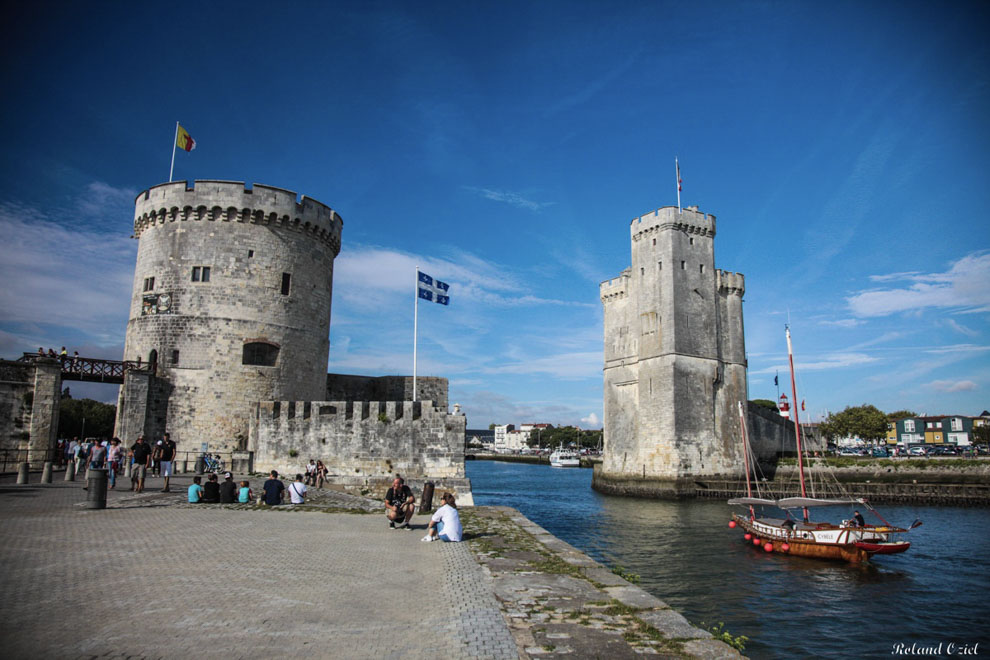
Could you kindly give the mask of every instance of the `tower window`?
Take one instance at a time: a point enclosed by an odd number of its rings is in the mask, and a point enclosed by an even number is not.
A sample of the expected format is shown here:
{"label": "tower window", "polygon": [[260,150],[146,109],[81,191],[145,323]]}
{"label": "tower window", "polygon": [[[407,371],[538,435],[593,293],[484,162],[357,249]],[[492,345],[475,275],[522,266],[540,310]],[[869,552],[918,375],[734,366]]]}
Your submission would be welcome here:
{"label": "tower window", "polygon": [[699,271],[700,273],[704,273],[704,264],[700,264],[699,267]]}
{"label": "tower window", "polygon": [[686,263],[685,261],[681,261],[681,269],[685,271]]}
{"label": "tower window", "polygon": [[254,250],[248,250],[248,258],[253,258],[254,254]]}
{"label": "tower window", "polygon": [[689,243],[690,245],[694,245],[694,239],[693,237],[689,237]]}
{"label": "tower window", "polygon": [[661,270],[662,272],[662,261],[658,261],[658,270]]}
{"label": "tower window", "polygon": [[652,241],[652,245],[655,246],[656,244],[656,238],[653,238]]}
{"label": "tower window", "polygon": [[265,342],[250,342],[244,344],[243,348],[242,361],[242,365],[269,366],[275,366],[280,348],[276,345]]}
{"label": "tower window", "polygon": [[641,270],[641,276],[644,275],[645,275],[645,268],[641,267],[640,272]]}
{"label": "tower window", "polygon": [[291,281],[291,273],[282,273],[281,295],[289,295],[290,291]]}
{"label": "tower window", "polygon": [[144,279],[143,290],[145,292],[154,290],[155,281],[155,277],[149,277]]}
{"label": "tower window", "polygon": [[211,267],[207,266],[196,266],[192,268],[192,273],[191,280],[194,282],[210,282]]}
{"label": "tower window", "polygon": [[179,363],[179,351],[178,349],[174,349],[171,354],[171,364],[176,365]]}

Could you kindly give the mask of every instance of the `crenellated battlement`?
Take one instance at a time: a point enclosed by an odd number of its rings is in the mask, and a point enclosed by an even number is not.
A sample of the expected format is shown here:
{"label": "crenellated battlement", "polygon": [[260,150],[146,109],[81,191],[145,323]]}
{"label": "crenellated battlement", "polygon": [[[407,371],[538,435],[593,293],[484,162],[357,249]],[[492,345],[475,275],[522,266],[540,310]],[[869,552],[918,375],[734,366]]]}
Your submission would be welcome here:
{"label": "crenellated battlement", "polygon": [[620,299],[626,298],[628,294],[628,283],[630,275],[630,269],[626,268],[618,277],[600,283],[600,298],[603,303],[613,302]]}
{"label": "crenellated battlement", "polygon": [[744,274],[716,269],[716,280],[718,292],[741,297],[745,294],[745,279]]}
{"label": "crenellated battlement", "polygon": [[191,187],[185,180],[157,185],[139,194],[135,201],[134,237],[139,238],[144,231],[152,227],[178,222],[233,222],[263,225],[305,233],[331,247],[335,256],[339,254],[343,220],[331,207],[313,199],[285,189],[259,184],[247,187],[244,182],[209,180],[196,180]]}
{"label": "crenellated battlement", "polygon": [[630,231],[632,240],[637,241],[661,231],[668,230],[681,231],[692,234],[714,238],[716,228],[714,215],[699,212],[696,206],[683,208],[679,214],[677,207],[662,207],[652,212],[633,219],[630,224]]}

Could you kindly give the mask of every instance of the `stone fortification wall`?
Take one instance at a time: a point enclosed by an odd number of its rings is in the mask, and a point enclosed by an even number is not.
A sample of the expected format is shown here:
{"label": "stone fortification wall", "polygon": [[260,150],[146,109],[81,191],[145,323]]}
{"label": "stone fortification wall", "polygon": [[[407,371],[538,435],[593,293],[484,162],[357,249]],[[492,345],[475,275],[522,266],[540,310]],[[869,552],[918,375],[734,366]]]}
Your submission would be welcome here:
{"label": "stone fortification wall", "polygon": [[33,368],[23,363],[0,360],[0,449],[7,450],[26,449],[30,431],[32,405],[33,401]]}
{"label": "stone fortification wall", "polygon": [[[340,251],[342,218],[326,205],[290,191],[257,184],[248,189],[242,182],[197,181],[191,186],[184,181],[158,185],[138,195],[135,205],[134,235],[139,241],[124,358],[157,363],[155,382],[143,387],[153,399],[141,404],[132,393],[122,391],[117,425],[131,435],[138,429],[158,436],[167,429],[182,449],[198,449],[203,441],[213,450],[238,449],[247,441],[250,414],[257,401],[322,399],[325,391],[334,258]],[[128,415],[137,415],[143,407],[145,418],[124,419]]]}
{"label": "stone fortification wall", "polygon": [[322,460],[332,475],[334,483],[359,481],[366,484],[381,484],[397,473],[409,480],[464,480],[464,437],[467,418],[462,414],[449,414],[429,401],[419,402],[404,401],[360,402],[340,401],[270,401],[257,404],[252,415],[250,447],[255,453],[255,467],[261,471],[275,470],[290,475],[301,472],[310,459]]}
{"label": "stone fortification wall", "polygon": [[44,460],[51,458],[50,453],[56,446],[61,394],[61,370],[57,360],[41,358],[33,361],[29,364],[10,361],[0,361],[0,450],[28,450],[10,459],[30,462],[33,467],[40,467]]}
{"label": "stone fortification wall", "polygon": [[[715,216],[698,211],[697,207],[664,207],[630,222],[631,265],[618,276],[599,285],[604,311],[604,406],[605,449],[602,467],[596,474],[596,487],[606,490],[609,479],[616,483],[634,480],[652,482],[652,492],[676,494],[696,476],[734,474],[743,470],[737,404],[747,398],[742,302],[745,285],[743,275],[714,268]],[[624,485],[612,492],[626,492]]]}
{"label": "stone fortification wall", "polygon": [[[326,399],[337,401],[413,401],[413,378],[409,376],[390,376],[374,377],[338,374],[327,374]],[[432,377],[416,377],[417,401],[434,401],[437,408],[448,409],[448,382],[446,378]]]}

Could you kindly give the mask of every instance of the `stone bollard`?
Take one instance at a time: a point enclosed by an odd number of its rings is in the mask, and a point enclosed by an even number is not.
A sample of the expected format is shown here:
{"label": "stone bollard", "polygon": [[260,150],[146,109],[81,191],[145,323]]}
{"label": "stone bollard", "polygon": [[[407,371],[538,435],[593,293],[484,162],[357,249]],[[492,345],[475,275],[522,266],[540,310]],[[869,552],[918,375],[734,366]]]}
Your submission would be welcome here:
{"label": "stone bollard", "polygon": [[64,480],[67,481],[75,481],[75,468],[74,461],[68,460],[66,466]]}
{"label": "stone bollard", "polygon": [[19,464],[18,474],[16,484],[29,484],[29,474],[30,464],[26,462]]}
{"label": "stone bollard", "polygon": [[42,476],[41,483],[48,484],[52,483],[52,477],[53,465],[51,461],[45,461],[43,468],[43,472]]}
{"label": "stone bollard", "polygon": [[105,509],[107,496],[108,472],[106,468],[89,468],[87,476],[87,509]]}

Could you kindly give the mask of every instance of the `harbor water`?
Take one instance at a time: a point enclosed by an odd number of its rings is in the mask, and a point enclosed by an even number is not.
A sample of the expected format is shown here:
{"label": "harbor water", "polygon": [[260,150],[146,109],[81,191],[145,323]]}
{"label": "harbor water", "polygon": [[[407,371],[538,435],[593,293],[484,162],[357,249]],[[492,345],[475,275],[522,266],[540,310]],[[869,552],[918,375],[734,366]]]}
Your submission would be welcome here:
{"label": "harbor water", "polygon": [[[750,637],[744,653],[752,658],[834,658],[912,656],[937,657],[990,657],[990,509],[917,506],[878,506],[887,521],[905,527],[918,518],[924,522],[907,536],[913,546],[904,554],[880,557],[861,565],[769,554],[743,540],[741,530],[727,528],[731,508],[724,502],[701,500],[675,502],[604,496],[591,489],[591,470],[493,461],[471,461],[466,464],[476,504],[512,506],[552,533],[610,567],[619,566],[640,576],[640,585],[685,615],[694,624],[705,627],[722,623],[728,633]],[[813,513],[819,520],[849,518],[848,506]]]}

